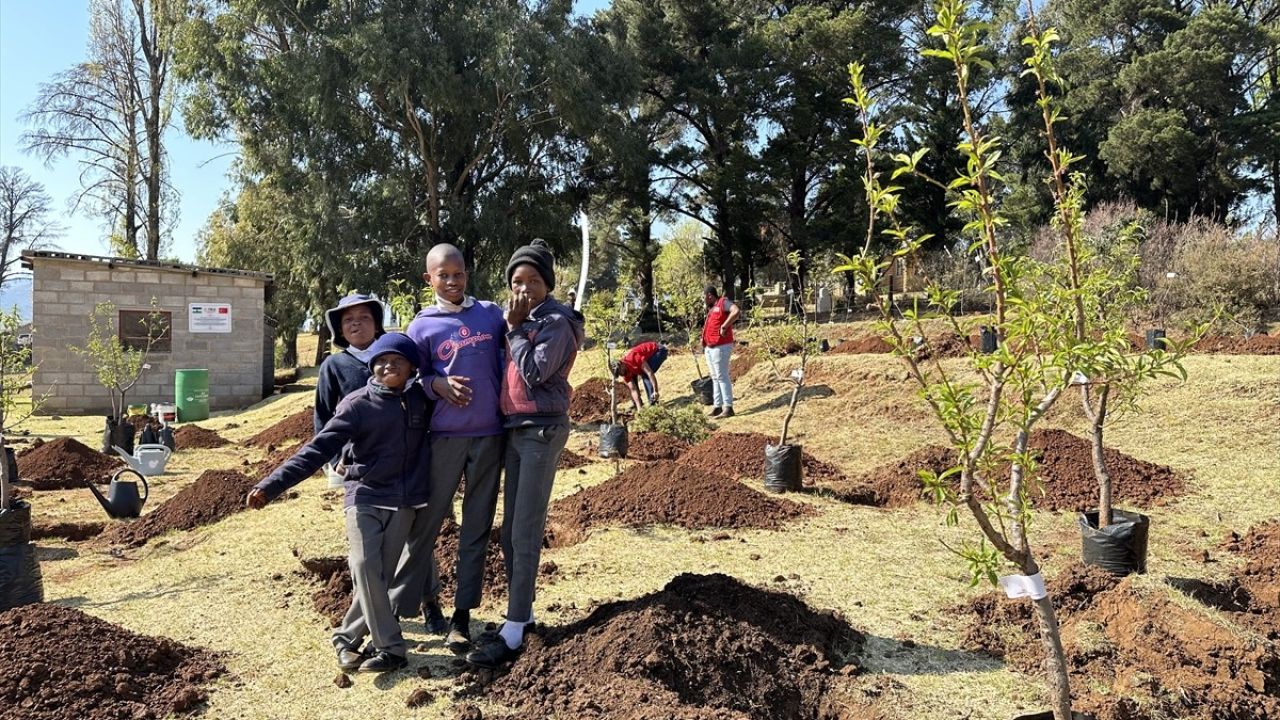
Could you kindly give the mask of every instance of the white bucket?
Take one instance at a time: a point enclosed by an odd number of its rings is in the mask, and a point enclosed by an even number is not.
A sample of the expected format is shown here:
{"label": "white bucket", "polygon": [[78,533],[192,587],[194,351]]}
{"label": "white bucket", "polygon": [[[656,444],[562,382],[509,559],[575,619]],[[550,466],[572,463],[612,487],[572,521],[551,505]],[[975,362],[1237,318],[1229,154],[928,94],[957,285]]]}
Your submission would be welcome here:
{"label": "white bucket", "polygon": [[163,423],[167,424],[176,422],[177,409],[175,404],[167,404],[157,403],[152,406],[153,417],[154,416]]}

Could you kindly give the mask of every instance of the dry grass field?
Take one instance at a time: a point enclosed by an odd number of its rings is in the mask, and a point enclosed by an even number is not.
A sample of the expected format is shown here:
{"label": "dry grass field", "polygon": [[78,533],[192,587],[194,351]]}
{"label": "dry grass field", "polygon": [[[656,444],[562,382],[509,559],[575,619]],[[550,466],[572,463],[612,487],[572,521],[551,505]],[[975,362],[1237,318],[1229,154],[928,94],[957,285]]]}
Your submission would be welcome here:
{"label": "dry grass field", "polygon": [[[885,719],[960,718],[1000,720],[1043,705],[1043,682],[962,646],[962,619],[944,610],[990,589],[969,587],[962,564],[943,547],[975,534],[971,523],[947,529],[938,510],[927,505],[886,511],[800,494],[818,513],[776,531],[731,531],[726,541],[672,527],[600,530],[583,543],[543,553],[560,568],[558,579],[539,588],[538,621],[555,624],[580,618],[601,602],[635,597],[660,588],[679,572],[724,572],[752,584],[788,591],[815,608],[836,610],[868,637],[855,682]],[[121,551],[89,542],[39,541],[47,598],[144,634],[160,635],[223,652],[230,673],[211,687],[207,718],[354,720],[453,718],[454,659],[437,638],[423,635],[421,621],[407,621],[411,670],[382,677],[356,675],[354,687],[339,689],[325,625],[310,604],[314,586],[300,575],[295,550],[306,556],[345,554],[341,508],[319,478],[299,485],[300,496],[256,512],[241,512],[211,526],[160,537],[137,549]],[[1231,530],[1243,531],[1280,513],[1280,356],[1194,355],[1187,360],[1188,382],[1160,381],[1135,413],[1109,430],[1108,445],[1138,458],[1172,466],[1193,478],[1186,496],[1146,511],[1153,519],[1148,575],[1137,581],[1152,591],[1179,595],[1162,581],[1166,575],[1218,580],[1235,569],[1231,557],[1206,565],[1200,559]],[[851,474],[897,458],[926,443],[943,441],[898,361],[886,355],[828,355],[815,361],[809,390],[792,427],[809,452]],[[206,469],[238,468],[263,454],[238,442],[312,402],[308,392],[274,396],[251,408],[218,414],[201,424],[236,442],[224,449],[178,452],[167,474],[152,482],[151,511]],[[785,411],[785,387],[770,382],[766,366],[758,365],[736,384],[738,416],[720,424],[723,429],[775,434]],[[1080,557],[1074,514],[1039,513],[1033,537],[1049,575]],[[35,520],[105,520],[86,489],[36,493]],[[96,448],[101,417],[33,418],[24,428],[46,438],[70,435]],[[668,401],[687,403],[694,370],[690,354],[672,356],[660,374]],[[600,461],[580,470],[561,470],[553,496],[562,497],[611,477],[615,466]],[[1083,433],[1082,415],[1073,396],[1061,402],[1047,424]],[[599,359],[583,355],[573,373],[575,386],[599,370]],[[436,699],[424,707],[406,709],[405,698],[418,687],[430,688]],[[568,449],[589,456],[593,435],[584,427],[572,435]],[[849,325],[824,327],[829,337],[851,337],[866,329]],[[504,604],[487,604],[475,616],[498,621]],[[314,382],[314,369],[305,369],[302,382]],[[415,671],[425,665],[431,680]]]}

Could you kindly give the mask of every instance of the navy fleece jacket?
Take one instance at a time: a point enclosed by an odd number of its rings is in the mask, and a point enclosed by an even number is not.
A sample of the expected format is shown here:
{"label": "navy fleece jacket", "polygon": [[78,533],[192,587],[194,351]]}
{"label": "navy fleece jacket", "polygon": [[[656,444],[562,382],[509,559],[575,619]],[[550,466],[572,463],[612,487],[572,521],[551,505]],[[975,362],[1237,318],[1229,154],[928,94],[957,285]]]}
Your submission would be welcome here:
{"label": "navy fleece jacket", "polygon": [[371,380],[368,384],[342,399],[332,419],[290,459],[255,486],[274,498],[311,475],[325,462],[342,451],[346,462],[344,506],[369,505],[397,508],[426,504],[429,497],[430,442],[428,427],[433,405],[416,379],[399,394]]}

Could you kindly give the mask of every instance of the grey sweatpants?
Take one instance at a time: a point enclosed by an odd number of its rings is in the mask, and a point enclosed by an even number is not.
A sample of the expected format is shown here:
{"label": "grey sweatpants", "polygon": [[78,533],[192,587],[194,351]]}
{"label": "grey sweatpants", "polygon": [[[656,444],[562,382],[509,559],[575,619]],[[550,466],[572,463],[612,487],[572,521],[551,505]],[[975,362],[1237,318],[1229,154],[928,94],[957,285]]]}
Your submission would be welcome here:
{"label": "grey sweatpants", "polygon": [[501,535],[509,588],[507,619],[513,622],[526,622],[531,619],[548,505],[559,459],[570,433],[569,424],[521,427],[508,430],[504,493],[504,518]]}
{"label": "grey sweatpants", "polygon": [[456,571],[455,608],[471,610],[479,606],[483,587],[485,559],[497,501],[505,440],[504,434],[485,437],[436,437],[431,440],[431,492],[426,512],[413,527],[402,557],[391,594],[393,607],[402,618],[416,615],[425,597],[438,596],[440,583],[434,559],[434,550],[444,518],[452,513],[454,499],[461,477],[465,477]]}
{"label": "grey sweatpants", "polygon": [[333,633],[332,640],[335,647],[360,648],[366,636],[370,636],[373,648],[403,656],[407,653],[399,623],[392,609],[388,588],[410,530],[420,512],[412,508],[390,510],[364,505],[356,505],[345,509],[345,524],[349,547],[348,559],[354,587],[352,603],[341,624]]}

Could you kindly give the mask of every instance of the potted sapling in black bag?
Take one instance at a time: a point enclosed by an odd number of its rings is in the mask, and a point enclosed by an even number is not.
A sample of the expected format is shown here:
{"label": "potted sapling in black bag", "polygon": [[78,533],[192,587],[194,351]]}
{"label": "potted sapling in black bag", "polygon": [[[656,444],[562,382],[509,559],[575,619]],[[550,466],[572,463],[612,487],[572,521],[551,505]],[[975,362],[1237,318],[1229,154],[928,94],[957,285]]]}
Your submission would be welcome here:
{"label": "potted sapling in black bag", "polygon": [[[159,309],[154,297],[151,302],[151,312],[144,316],[131,316],[134,326],[125,328],[123,334],[117,327],[117,307],[109,301],[97,304],[89,317],[90,332],[83,347],[72,347],[73,351],[87,359],[98,381],[109,393],[112,413],[106,417],[101,451],[112,455],[118,447],[127,454],[133,453],[135,428],[125,415],[127,393],[136,385],[142,373],[151,368],[147,361],[153,349],[164,349],[170,338],[169,319]],[[126,342],[121,340],[122,335],[130,339]]]}
{"label": "potted sapling in black bag", "polygon": [[589,334],[600,341],[603,350],[604,372],[610,409],[609,422],[600,424],[598,452],[601,458],[621,459],[626,457],[628,446],[628,433],[626,425],[619,419],[617,384],[614,374],[613,351],[619,348],[619,342],[614,338],[624,338],[626,333],[635,323],[623,288],[615,293],[597,292],[592,295],[586,306],[585,317]]}
{"label": "potted sapling in black bag", "polygon": [[31,539],[31,503],[13,497],[12,483],[18,480],[16,461],[12,461],[12,451],[5,442],[6,434],[11,427],[23,421],[39,408],[45,397],[33,397],[23,416],[14,416],[21,396],[30,383],[35,369],[30,365],[31,347],[16,342],[20,320],[16,309],[0,313],[0,452],[5,461],[0,462],[0,612],[14,607],[43,601],[43,584],[39,565]]}

